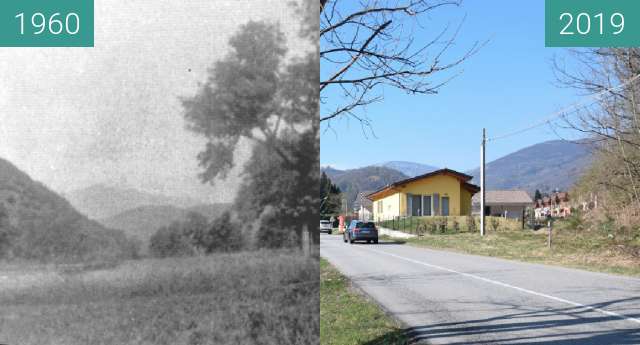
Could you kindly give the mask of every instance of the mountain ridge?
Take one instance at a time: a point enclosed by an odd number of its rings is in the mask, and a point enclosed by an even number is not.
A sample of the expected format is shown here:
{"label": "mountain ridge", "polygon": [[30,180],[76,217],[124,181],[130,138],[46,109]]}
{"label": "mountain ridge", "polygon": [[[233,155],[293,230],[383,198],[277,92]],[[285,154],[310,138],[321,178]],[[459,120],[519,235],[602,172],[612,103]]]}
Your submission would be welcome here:
{"label": "mountain ridge", "polygon": [[421,163],[412,162],[406,161],[389,161],[373,165],[376,166],[381,166],[393,169],[398,171],[409,177],[413,177],[425,174],[439,169],[438,167]]}
{"label": "mountain ridge", "polygon": [[[508,190],[519,189],[524,190],[532,195],[536,189],[546,192],[550,192],[556,189],[563,190],[569,190],[589,166],[592,159],[592,148],[583,141],[551,140],[528,146],[487,163],[487,179],[486,184],[487,190],[503,189]],[[420,167],[437,168],[426,164],[400,161],[390,161],[359,168],[341,170],[326,166],[321,169],[337,185],[347,194],[349,205],[351,205],[360,191],[369,190],[377,190],[388,184],[410,177],[417,176],[419,171],[414,171],[409,175],[384,165],[390,163],[399,162],[405,164],[408,168],[413,166]],[[479,168],[463,172],[469,175],[473,176],[472,183],[479,184]],[[381,172],[373,168],[388,169],[384,171],[385,180],[373,181],[380,177]]]}
{"label": "mountain ridge", "polygon": [[382,166],[375,166],[374,165],[361,168],[342,170],[324,167],[320,170],[326,173],[333,183],[337,185],[342,192],[346,194],[347,202],[347,206],[351,209],[359,192],[367,190],[377,190],[391,183],[408,178],[408,176],[396,170]]}
{"label": "mountain ridge", "polygon": [[[486,184],[487,190],[506,189],[522,189],[533,195],[534,191],[538,189],[543,192],[550,192],[556,189],[563,190],[569,190],[590,165],[592,160],[592,149],[586,142],[559,140],[551,140],[529,146],[492,161],[486,164]],[[472,182],[479,184],[479,168],[465,172],[474,177]]]}
{"label": "mountain ridge", "polygon": [[169,205],[181,208],[189,208],[203,203],[202,201],[186,197],[169,196],[155,193],[150,193],[131,188],[125,188],[110,186],[103,184],[96,184],[88,187],[72,191],[64,195],[74,207],[90,218],[96,220],[108,218],[132,209],[144,206],[158,206]]}
{"label": "mountain ridge", "polygon": [[0,207],[2,211],[0,218],[0,230],[3,234],[3,240],[0,244],[0,257],[18,257],[41,260],[89,260],[108,257],[121,259],[134,254],[135,250],[123,232],[107,228],[85,216],[77,210],[64,198],[40,182],[33,179],[7,160],[0,158]]}

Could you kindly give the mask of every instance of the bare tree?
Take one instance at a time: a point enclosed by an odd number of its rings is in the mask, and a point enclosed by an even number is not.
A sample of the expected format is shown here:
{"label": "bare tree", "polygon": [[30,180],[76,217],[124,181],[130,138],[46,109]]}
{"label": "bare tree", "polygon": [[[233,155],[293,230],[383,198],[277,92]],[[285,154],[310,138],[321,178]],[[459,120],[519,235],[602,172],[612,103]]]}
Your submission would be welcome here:
{"label": "bare tree", "polygon": [[379,87],[386,85],[414,94],[434,94],[451,79],[451,75],[437,81],[431,80],[434,74],[449,70],[462,63],[479,49],[480,44],[476,42],[460,56],[451,60],[445,58],[446,53],[452,48],[461,26],[453,30],[447,25],[434,35],[428,42],[417,45],[412,27],[421,26],[421,19],[440,8],[460,6],[460,0],[362,0],[358,1],[332,0],[320,0],[320,57],[326,70],[321,73],[320,88],[322,102],[326,101],[330,89],[334,88],[343,96],[340,102],[332,102],[336,107],[321,115],[320,120],[326,122],[344,116],[350,116],[365,124],[369,123],[366,118],[358,114],[357,109],[382,99],[381,95],[377,92]]}
{"label": "bare tree", "polygon": [[586,176],[586,182],[592,191],[597,190],[609,196],[609,200],[614,202],[617,209],[624,209],[640,220],[640,115],[638,111],[640,96],[638,85],[640,81],[640,48],[598,48],[592,49],[571,50],[571,54],[579,63],[577,68],[569,71],[559,58],[554,60],[554,69],[558,81],[561,86],[574,88],[587,94],[596,96],[594,101],[575,112],[563,116],[564,126],[586,135],[587,139],[599,152],[591,170]]}

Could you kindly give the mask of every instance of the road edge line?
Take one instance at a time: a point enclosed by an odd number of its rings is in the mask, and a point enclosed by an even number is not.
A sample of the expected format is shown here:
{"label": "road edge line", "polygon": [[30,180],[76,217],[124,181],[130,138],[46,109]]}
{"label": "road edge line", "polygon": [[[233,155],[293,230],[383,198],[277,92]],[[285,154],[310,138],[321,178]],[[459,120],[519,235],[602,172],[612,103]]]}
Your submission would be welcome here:
{"label": "road edge line", "polygon": [[479,276],[474,274],[466,273],[440,266],[432,264],[390,253],[379,250],[362,247],[358,248],[375,252],[416,264],[461,275],[467,277],[483,281],[492,284],[516,290],[522,292],[571,305],[577,307],[583,308],[604,314],[610,316],[616,317],[624,320],[640,324],[640,319],[629,317],[624,315],[572,301],[546,294],[523,288],[502,282]]}

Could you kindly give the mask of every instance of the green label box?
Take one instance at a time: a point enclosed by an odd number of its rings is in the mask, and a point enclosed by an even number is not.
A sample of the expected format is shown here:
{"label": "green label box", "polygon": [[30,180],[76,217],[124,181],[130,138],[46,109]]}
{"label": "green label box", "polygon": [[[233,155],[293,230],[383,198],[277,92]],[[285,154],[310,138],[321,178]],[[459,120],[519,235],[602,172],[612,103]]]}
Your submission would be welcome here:
{"label": "green label box", "polygon": [[94,47],[94,0],[0,0],[0,47]]}
{"label": "green label box", "polygon": [[640,47],[640,0],[545,0],[545,46],[551,47]]}

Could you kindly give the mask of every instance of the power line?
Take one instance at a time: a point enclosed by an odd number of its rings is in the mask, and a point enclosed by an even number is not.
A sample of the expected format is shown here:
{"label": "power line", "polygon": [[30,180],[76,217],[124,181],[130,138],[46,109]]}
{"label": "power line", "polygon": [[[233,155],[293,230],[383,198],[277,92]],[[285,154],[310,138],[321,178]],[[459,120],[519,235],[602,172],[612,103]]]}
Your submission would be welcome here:
{"label": "power line", "polygon": [[[597,102],[599,97],[603,95],[620,89],[631,83],[640,77],[640,73],[626,81],[614,87],[608,88],[590,96],[579,102],[570,105],[564,108],[559,111],[555,112],[532,125],[506,133],[501,135],[486,139],[487,142],[506,138],[525,132],[549,123],[557,117],[568,114],[574,113],[581,109],[593,104]],[[592,101],[587,105],[587,101]]]}

